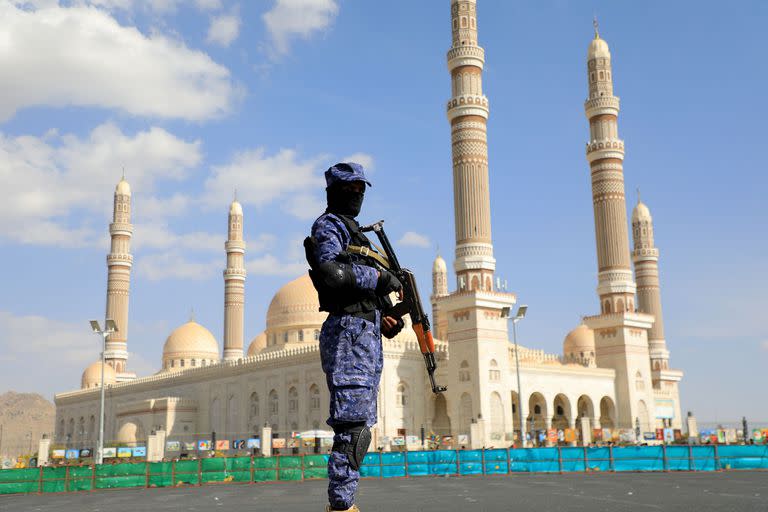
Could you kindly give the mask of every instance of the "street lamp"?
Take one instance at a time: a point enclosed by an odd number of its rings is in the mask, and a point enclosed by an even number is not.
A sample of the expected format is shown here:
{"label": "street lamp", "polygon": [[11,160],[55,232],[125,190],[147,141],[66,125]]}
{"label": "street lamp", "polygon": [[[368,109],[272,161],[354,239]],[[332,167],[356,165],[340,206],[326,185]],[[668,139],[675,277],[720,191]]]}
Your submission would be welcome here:
{"label": "street lamp", "polygon": [[99,335],[102,341],[101,364],[101,379],[100,402],[100,411],[99,434],[96,455],[96,464],[103,464],[103,447],[104,425],[105,386],[104,377],[105,355],[107,338],[112,334],[119,331],[113,319],[106,319],[105,324],[105,328],[103,331],[96,320],[91,320],[90,323],[93,333]]}
{"label": "street lamp", "polygon": [[[513,337],[515,352],[516,369],[518,393],[518,404],[520,423],[520,433],[521,447],[525,447],[525,438],[524,417],[523,398],[521,386],[519,357],[519,353],[516,335],[516,324],[525,317],[528,307],[527,305],[520,305],[514,318],[512,318],[513,330]],[[510,318],[511,308],[507,306],[507,307],[502,308],[501,318]]]}

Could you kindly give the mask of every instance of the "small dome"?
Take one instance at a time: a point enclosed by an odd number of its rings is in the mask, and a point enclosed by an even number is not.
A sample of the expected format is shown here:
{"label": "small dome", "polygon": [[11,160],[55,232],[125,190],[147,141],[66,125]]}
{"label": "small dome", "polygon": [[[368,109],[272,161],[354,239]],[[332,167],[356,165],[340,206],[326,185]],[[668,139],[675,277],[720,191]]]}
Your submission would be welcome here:
{"label": "small dome", "polygon": [[595,349],[594,335],[594,331],[582,323],[567,334],[564,340],[563,347],[563,352],[566,357],[581,357],[582,353],[586,357],[593,357]]}
{"label": "small dome", "polygon": [[273,332],[277,329],[295,328],[304,326],[319,327],[327,317],[327,313],[319,311],[319,301],[317,293],[308,274],[304,274],[281,287],[273,297],[268,309],[266,323],[268,331]]}
{"label": "small dome", "polygon": [[588,60],[596,58],[610,58],[610,53],[609,48],[606,42],[597,35],[590,43],[588,51]]}
{"label": "small dome", "polygon": [[[97,361],[88,366],[84,371],[81,378],[81,388],[86,389],[100,387],[101,383],[101,368],[102,364],[101,361]],[[104,366],[104,379],[105,385],[111,385],[116,383],[116,371],[108,364]]]}
{"label": "small dome", "polygon": [[241,204],[237,201],[233,201],[231,204],[229,214],[232,215],[238,215],[242,216],[243,212]]}
{"label": "small dome", "polygon": [[433,273],[447,273],[447,266],[445,261],[439,254],[435,259],[433,265]]}
{"label": "small dome", "polygon": [[248,357],[254,356],[260,353],[266,347],[267,341],[267,336],[265,330],[253,339],[249,345],[247,352]]}
{"label": "small dome", "polygon": [[651,221],[652,219],[650,212],[647,206],[643,202],[638,202],[638,203],[633,210],[632,219],[633,223],[640,221]]}
{"label": "small dome", "polygon": [[115,194],[122,195],[126,195],[130,196],[131,194],[131,190],[130,186],[126,180],[125,179],[121,179],[121,181],[117,184],[115,192]]}
{"label": "small dome", "polygon": [[[168,369],[176,369],[188,366],[198,366],[197,360],[219,361],[219,349],[217,341],[210,331],[201,325],[191,320],[176,329],[168,336],[163,349],[163,368]],[[195,358],[195,364],[181,363],[181,361],[190,360]]]}

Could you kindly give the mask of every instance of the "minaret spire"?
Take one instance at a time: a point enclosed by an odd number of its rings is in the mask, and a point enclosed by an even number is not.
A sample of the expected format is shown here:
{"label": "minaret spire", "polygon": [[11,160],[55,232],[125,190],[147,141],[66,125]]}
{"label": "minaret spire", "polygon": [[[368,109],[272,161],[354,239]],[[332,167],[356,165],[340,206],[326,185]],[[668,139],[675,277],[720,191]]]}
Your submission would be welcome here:
{"label": "minaret spire", "polygon": [[482,72],[484,64],[484,50],[477,43],[477,16],[475,0],[451,0],[452,46],[447,56],[452,82],[452,96],[447,105],[447,116],[451,125],[456,245],[456,259],[454,265],[459,290],[492,290],[493,275],[495,268],[492,246],[487,145],[487,121],[489,113],[488,99],[482,93]]}
{"label": "minaret spire", "polygon": [[597,15],[595,15],[593,19],[593,24],[595,36],[596,37],[593,38],[598,39],[600,38],[599,33],[599,25],[597,17]]}
{"label": "minaret spire", "polygon": [[128,355],[127,347],[129,294],[130,290],[130,275],[132,267],[132,257],[130,250],[133,228],[131,221],[131,189],[125,178],[123,169],[123,177],[117,185],[114,194],[113,221],[110,225],[111,247],[110,252],[107,256],[108,276],[105,318],[115,320],[118,331],[109,336],[106,344],[105,357],[106,361],[116,372],[118,381],[128,380],[136,376],[126,371]]}
{"label": "minaret spire", "polygon": [[245,243],[243,239],[243,208],[237,200],[237,192],[235,188],[233,201],[230,206],[228,221],[228,238],[225,244],[225,248],[227,256],[227,266],[224,271],[225,291],[224,324],[224,341],[223,360],[236,360],[243,357],[244,330],[244,286],[246,275],[244,261]]}

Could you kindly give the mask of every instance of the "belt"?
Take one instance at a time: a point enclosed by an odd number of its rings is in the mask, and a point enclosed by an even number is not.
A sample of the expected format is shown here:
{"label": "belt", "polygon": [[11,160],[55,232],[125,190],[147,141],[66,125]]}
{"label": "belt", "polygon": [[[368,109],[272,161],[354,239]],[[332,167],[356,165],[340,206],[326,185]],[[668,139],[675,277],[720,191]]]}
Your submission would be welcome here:
{"label": "belt", "polygon": [[369,311],[362,311],[349,314],[355,317],[364,319],[374,324],[376,320],[376,310]]}

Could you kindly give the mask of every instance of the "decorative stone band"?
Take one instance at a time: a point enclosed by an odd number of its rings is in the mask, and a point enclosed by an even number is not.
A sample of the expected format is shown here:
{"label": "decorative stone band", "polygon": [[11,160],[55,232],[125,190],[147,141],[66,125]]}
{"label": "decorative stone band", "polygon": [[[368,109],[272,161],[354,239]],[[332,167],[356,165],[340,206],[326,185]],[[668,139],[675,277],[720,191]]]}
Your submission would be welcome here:
{"label": "decorative stone band", "polygon": [[487,98],[484,96],[460,96],[454,98],[447,103],[447,114],[448,120],[452,122],[456,118],[464,116],[478,116],[487,119],[489,114],[489,107]]}
{"label": "decorative stone band", "polygon": [[124,235],[132,238],[133,229],[133,225],[125,223],[110,223],[109,232],[110,230],[110,235]]}
{"label": "decorative stone band", "polygon": [[246,246],[245,242],[240,240],[227,240],[225,243],[225,248],[226,252],[237,252],[244,253]]}
{"label": "decorative stone band", "polygon": [[587,118],[591,118],[596,115],[609,114],[618,115],[620,108],[620,101],[619,97],[613,96],[604,96],[600,97],[588,99],[584,103],[585,112]]}
{"label": "decorative stone band", "polygon": [[607,148],[603,149],[591,150],[587,147],[587,159],[590,164],[595,161],[605,159],[613,159],[624,160],[624,151],[623,147],[619,149],[613,149]]}
{"label": "decorative stone band", "polygon": [[132,267],[132,263],[133,259],[131,254],[109,253],[106,258],[108,266],[119,266]]}
{"label": "decorative stone band", "polygon": [[458,67],[463,66],[476,66],[482,70],[484,66],[484,49],[479,46],[459,46],[450,49],[447,53],[448,69],[451,72]]}
{"label": "decorative stone band", "polygon": [[457,245],[455,251],[456,259],[454,263],[454,270],[457,272],[467,270],[476,270],[483,269],[491,271],[495,270],[495,264],[496,260],[493,256],[493,248],[492,244],[482,243],[462,243]]}
{"label": "decorative stone band", "polygon": [[599,279],[599,283],[596,290],[599,296],[614,294],[629,294],[634,295],[636,291],[636,286],[634,282],[630,280],[607,280]]}
{"label": "decorative stone band", "polygon": [[645,248],[641,249],[637,249],[632,252],[634,262],[651,261],[658,261],[659,255],[659,250],[656,248]]}
{"label": "decorative stone band", "polygon": [[223,275],[225,279],[242,280],[246,279],[246,270],[241,268],[240,269],[236,268],[228,268],[223,271]]}

